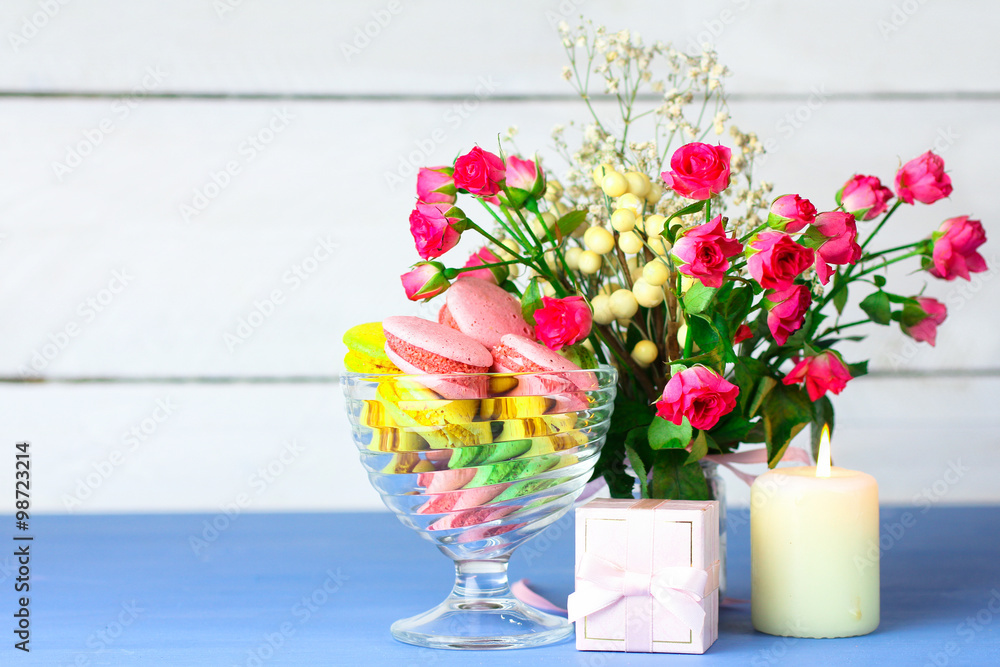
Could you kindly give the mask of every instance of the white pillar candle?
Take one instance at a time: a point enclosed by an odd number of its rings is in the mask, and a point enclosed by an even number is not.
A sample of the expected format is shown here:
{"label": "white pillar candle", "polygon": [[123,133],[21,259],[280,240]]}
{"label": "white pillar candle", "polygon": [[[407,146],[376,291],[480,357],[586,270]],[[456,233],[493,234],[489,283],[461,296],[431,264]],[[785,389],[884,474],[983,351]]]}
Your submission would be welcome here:
{"label": "white pillar candle", "polygon": [[824,476],[822,467],[809,466],[777,469],[761,475],[751,488],[751,525],[752,621],[755,629],[773,635],[818,638],[847,637],[870,633],[878,626],[880,618],[880,593],[878,547],[879,514],[877,481],[866,473],[834,467]]}

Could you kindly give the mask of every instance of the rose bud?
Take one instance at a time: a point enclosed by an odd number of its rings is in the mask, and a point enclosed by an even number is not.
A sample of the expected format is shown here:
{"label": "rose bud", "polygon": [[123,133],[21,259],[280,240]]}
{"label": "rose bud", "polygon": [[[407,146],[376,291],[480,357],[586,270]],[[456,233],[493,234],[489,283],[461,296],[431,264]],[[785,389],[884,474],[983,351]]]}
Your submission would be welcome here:
{"label": "rose bud", "polygon": [[903,333],[920,342],[927,342],[933,347],[936,342],[937,327],[944,322],[947,316],[947,310],[946,306],[934,298],[926,297],[916,297],[919,306],[905,306],[900,326]]}
{"label": "rose bud", "polygon": [[897,173],[895,179],[895,186],[896,194],[904,203],[913,204],[915,200],[925,204],[930,204],[951,194],[952,190],[951,179],[944,171],[944,162],[942,158],[930,151],[904,164]]}
{"label": "rose bud", "polygon": [[782,381],[784,385],[790,385],[803,382],[811,401],[816,401],[828,391],[838,395],[852,378],[846,365],[837,353],[831,350],[827,350],[816,355],[807,357],[798,362],[792,370]]}
{"label": "rose bud", "polygon": [[431,259],[441,256],[458,244],[461,233],[465,227],[465,215],[461,210],[445,203],[429,203],[418,202],[409,219],[411,233],[418,253],[423,260]]}
{"label": "rose bud", "polygon": [[444,275],[445,266],[438,262],[417,262],[412,270],[402,275],[401,279],[407,298],[413,301],[427,300],[445,291],[451,285]]}
{"label": "rose bud", "polygon": [[456,188],[477,195],[485,197],[492,197],[502,190],[501,184],[505,178],[505,166],[503,160],[498,156],[476,146],[468,153],[458,158],[455,163],[453,176]]}
{"label": "rose bud", "polygon": [[586,300],[579,295],[562,298],[542,297],[542,308],[534,311],[536,337],[548,348],[556,351],[586,339],[590,333],[592,325],[592,312]]}
{"label": "rose bud", "polygon": [[660,400],[656,402],[657,415],[677,425],[681,425],[685,416],[693,428],[701,430],[708,430],[716,426],[720,419],[735,408],[740,389],[709,368],[698,365],[675,374],[666,384]]}
{"label": "rose bud", "polygon": [[817,211],[815,207],[809,200],[802,198],[796,194],[782,195],[773,201],[769,212],[768,224],[771,228],[789,233],[796,233],[812,223],[815,218]]}
{"label": "rose bud", "polygon": [[970,272],[977,273],[988,269],[985,259],[976,251],[986,240],[985,231],[980,221],[970,220],[968,216],[959,216],[945,221],[938,230],[932,234],[933,246],[931,258],[933,265],[928,271],[936,277],[952,281],[958,276],[970,281]]}
{"label": "rose bud", "polygon": [[417,191],[418,199],[425,203],[440,203],[453,204],[456,199],[456,189],[453,177],[453,168],[445,166],[420,168],[417,178]]}
{"label": "rose bud", "polygon": [[811,293],[806,285],[793,285],[785,289],[771,291],[765,294],[764,305],[768,312],[767,317],[767,325],[774,339],[779,346],[784,345],[790,335],[801,328],[812,301]]}
{"label": "rose bud", "polygon": [[698,200],[705,200],[729,188],[731,166],[730,165],[731,153],[729,148],[720,145],[714,146],[705,143],[693,142],[680,147],[672,155],[670,165],[671,171],[662,173],[661,178],[666,185],[683,197]]}
{"label": "rose bud", "polygon": [[868,221],[876,218],[887,210],[889,201],[893,196],[892,190],[883,186],[877,177],[855,174],[838,192],[836,196],[837,203],[853,215],[858,220]]}

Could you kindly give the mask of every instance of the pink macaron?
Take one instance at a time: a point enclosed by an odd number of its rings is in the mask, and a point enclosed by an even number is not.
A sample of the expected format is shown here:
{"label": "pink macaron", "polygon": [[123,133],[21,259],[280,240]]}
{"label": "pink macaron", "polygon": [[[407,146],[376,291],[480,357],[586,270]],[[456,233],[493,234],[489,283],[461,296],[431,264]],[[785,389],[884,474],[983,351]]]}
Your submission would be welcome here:
{"label": "pink macaron", "polygon": [[515,335],[505,335],[492,351],[494,359],[493,371],[509,373],[533,373],[518,378],[518,386],[511,395],[549,395],[556,399],[560,411],[581,409],[589,403],[582,392],[596,389],[596,379],[592,373],[582,372],[580,367],[546,347],[530,339]]}
{"label": "pink macaron", "polygon": [[[488,372],[492,362],[492,356],[488,349],[476,340],[448,327],[431,321],[409,316],[392,316],[384,319],[382,325],[386,340],[385,350],[387,355],[403,372],[413,374],[475,374]],[[485,376],[429,378],[424,384],[446,398],[453,399],[480,398],[488,392],[488,382]]]}
{"label": "pink macaron", "polygon": [[502,336],[510,333],[531,338],[534,336],[533,329],[523,318],[520,303],[516,297],[489,281],[471,277],[456,280],[445,293],[446,303],[442,307],[438,317],[439,323],[451,327],[475,339],[488,348],[498,345]]}

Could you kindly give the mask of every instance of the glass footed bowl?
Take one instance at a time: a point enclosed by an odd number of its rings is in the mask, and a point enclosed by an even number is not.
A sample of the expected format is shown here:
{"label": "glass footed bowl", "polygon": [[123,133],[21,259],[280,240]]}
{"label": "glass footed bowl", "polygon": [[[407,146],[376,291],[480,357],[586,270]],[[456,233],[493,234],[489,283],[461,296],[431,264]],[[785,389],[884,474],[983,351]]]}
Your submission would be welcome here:
{"label": "glass footed bowl", "polygon": [[512,374],[418,375],[344,373],[341,378],[354,439],[371,483],[401,522],[417,531],[455,562],[456,580],[451,594],[433,610],[393,623],[391,633],[400,641],[426,647],[460,649],[492,649],[530,647],[562,641],[571,635],[574,627],[566,619],[543,613],[518,601],[509,590],[506,568],[510,555],[520,545],[566,513],[589,480],[610,423],[617,377],[614,368],[604,366],[593,370]]}

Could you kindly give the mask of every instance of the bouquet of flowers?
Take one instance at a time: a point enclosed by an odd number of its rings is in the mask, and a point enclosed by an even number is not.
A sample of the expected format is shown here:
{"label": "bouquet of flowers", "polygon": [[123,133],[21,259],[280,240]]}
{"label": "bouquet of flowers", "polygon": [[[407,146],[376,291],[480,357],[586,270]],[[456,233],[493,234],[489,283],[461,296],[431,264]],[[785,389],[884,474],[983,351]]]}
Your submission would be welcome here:
{"label": "bouquet of flowers", "polygon": [[[888,287],[887,268],[908,260],[934,278],[951,281],[988,268],[977,250],[986,240],[982,224],[966,215],[948,218],[930,237],[892,248],[876,248],[874,239],[901,207],[938,202],[953,190],[942,159],[929,151],[900,166],[890,189],[875,175],[854,174],[835,194],[836,209],[821,212],[800,193],[772,197],[772,184],[753,180],[753,162],[764,150],[756,136],[731,125],[722,80],[727,72],[711,51],[689,56],[660,43],[645,46],[637,35],[588,26],[574,30],[560,27],[569,62],[563,73],[585,103],[590,117],[581,129],[581,145],[571,151],[564,126],[554,130],[556,149],[571,165],[561,182],[542,168],[540,159],[474,148],[448,165],[420,169],[410,227],[421,260],[401,277],[409,299],[429,300],[469,274],[492,281],[520,298],[523,314],[538,341],[580,363],[611,364],[619,370],[619,389],[610,432],[594,475],[604,477],[614,497],[631,497],[636,480],[644,497],[702,499],[710,495],[700,461],[708,455],[726,455],[752,443],[762,443],[770,467],[780,462],[794,436],[811,424],[814,449],[823,426],[833,427],[834,411],[828,394],[839,394],[850,380],[866,373],[867,361],[847,362],[836,349],[842,340],[860,341],[859,326],[898,326],[903,334],[932,345],[947,308],[932,296],[893,293]],[[460,267],[448,268],[439,260],[468,233],[478,233],[486,243]],[[865,317],[848,322],[841,318],[853,298]],[[487,224],[478,223],[457,204],[460,194]],[[709,134],[729,136],[733,148],[708,140]],[[611,119],[597,112],[609,105],[617,112]],[[594,80],[603,83],[603,92],[591,91]],[[646,140],[632,138],[642,126]]]}

